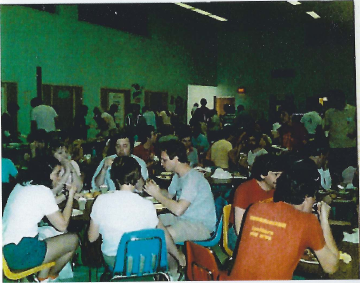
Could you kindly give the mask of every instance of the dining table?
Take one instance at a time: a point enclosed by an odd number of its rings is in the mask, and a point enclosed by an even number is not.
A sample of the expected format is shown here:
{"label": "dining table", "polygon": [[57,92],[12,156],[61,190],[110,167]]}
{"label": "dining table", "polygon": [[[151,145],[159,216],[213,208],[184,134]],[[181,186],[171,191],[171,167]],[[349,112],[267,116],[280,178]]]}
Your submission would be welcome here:
{"label": "dining table", "polygon": [[310,260],[301,259],[296,269],[294,274],[302,277],[306,279],[360,279],[359,266],[359,259],[360,255],[359,244],[359,226],[358,209],[359,201],[358,188],[353,188],[355,189],[344,191],[346,190],[335,191],[337,190],[320,190],[317,194],[317,198],[320,200],[326,200],[331,207],[331,212],[329,218],[330,227],[337,246],[340,253],[339,268],[334,274],[326,274],[322,269],[318,261],[315,256]]}

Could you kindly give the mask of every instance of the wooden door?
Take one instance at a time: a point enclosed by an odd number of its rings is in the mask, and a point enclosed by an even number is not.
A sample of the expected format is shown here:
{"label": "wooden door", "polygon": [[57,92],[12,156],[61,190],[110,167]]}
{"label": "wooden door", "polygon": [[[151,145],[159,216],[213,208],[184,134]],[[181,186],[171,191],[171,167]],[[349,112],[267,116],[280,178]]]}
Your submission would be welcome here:
{"label": "wooden door", "polygon": [[57,126],[59,130],[66,131],[72,129],[76,109],[78,105],[82,104],[82,87],[70,86],[48,85],[42,84],[42,99],[44,104],[52,106],[58,114],[58,121]]}
{"label": "wooden door", "polygon": [[166,92],[159,92],[149,91],[145,91],[145,105],[149,107],[153,112],[164,110],[168,110],[168,93]]}
{"label": "wooden door", "polygon": [[216,109],[218,116],[224,115],[225,113],[224,109],[224,105],[231,105],[235,106],[235,98],[233,97],[218,97],[214,96],[214,103],[215,107],[214,108]]}
{"label": "wooden door", "polygon": [[[17,104],[18,99],[17,96],[18,96],[17,83],[13,82],[1,82],[1,114],[2,114],[7,111],[7,103],[11,102]],[[15,118],[16,131],[17,129],[18,131],[18,112]]]}

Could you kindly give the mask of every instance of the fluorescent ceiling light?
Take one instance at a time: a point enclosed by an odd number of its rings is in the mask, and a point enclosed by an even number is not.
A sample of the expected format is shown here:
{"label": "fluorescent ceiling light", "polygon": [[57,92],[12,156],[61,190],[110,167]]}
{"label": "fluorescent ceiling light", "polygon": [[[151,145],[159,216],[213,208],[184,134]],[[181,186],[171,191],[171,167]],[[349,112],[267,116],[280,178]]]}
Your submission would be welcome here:
{"label": "fluorescent ceiling light", "polygon": [[309,12],[305,12],[314,18],[315,19],[317,19],[321,17],[316,13],[313,11]]}
{"label": "fluorescent ceiling light", "polygon": [[214,15],[209,15],[209,17],[213,18],[219,21],[229,21],[227,19]]}
{"label": "fluorescent ceiling light", "polygon": [[298,1],[286,1],[289,3],[293,5],[299,5],[302,4]]}
{"label": "fluorescent ceiling light", "polygon": [[184,8],[189,9],[193,9],[195,8],[191,6],[180,2],[178,3],[173,3]]}
{"label": "fluorescent ceiling light", "polygon": [[228,21],[227,19],[217,16],[205,11],[194,7],[180,2],[176,2],[173,4],[175,4],[182,7],[198,13],[203,15],[208,16],[219,21]]}
{"label": "fluorescent ceiling light", "polygon": [[211,15],[211,13],[204,11],[200,9],[196,9],[198,8],[194,9],[193,10],[193,11],[203,15],[207,15],[205,16],[210,15]]}

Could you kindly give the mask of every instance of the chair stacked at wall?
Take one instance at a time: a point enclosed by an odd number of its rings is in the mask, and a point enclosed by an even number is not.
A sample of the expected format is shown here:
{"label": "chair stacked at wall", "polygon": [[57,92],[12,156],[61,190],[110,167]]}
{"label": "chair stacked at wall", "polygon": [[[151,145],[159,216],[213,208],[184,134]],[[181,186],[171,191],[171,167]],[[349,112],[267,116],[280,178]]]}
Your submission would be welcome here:
{"label": "chair stacked at wall", "polygon": [[135,277],[162,275],[168,282],[170,277],[166,273],[168,269],[166,244],[164,231],[160,229],[146,229],[142,230],[124,233],[119,244],[114,267],[108,267],[112,274],[111,280],[122,279],[132,277],[137,278]]}
{"label": "chair stacked at wall", "polygon": [[4,274],[8,279],[12,280],[16,280],[20,282],[20,279],[24,278],[28,276],[36,273],[44,269],[49,268],[55,265],[55,262],[51,262],[43,264],[39,266],[34,267],[30,269],[19,271],[15,272],[10,270],[4,257],[3,255],[3,270]]}
{"label": "chair stacked at wall", "polygon": [[226,253],[231,257],[233,256],[233,251],[229,248],[228,243],[228,239],[229,221],[232,205],[230,204],[223,207],[223,234],[222,232],[223,239],[223,247]]}

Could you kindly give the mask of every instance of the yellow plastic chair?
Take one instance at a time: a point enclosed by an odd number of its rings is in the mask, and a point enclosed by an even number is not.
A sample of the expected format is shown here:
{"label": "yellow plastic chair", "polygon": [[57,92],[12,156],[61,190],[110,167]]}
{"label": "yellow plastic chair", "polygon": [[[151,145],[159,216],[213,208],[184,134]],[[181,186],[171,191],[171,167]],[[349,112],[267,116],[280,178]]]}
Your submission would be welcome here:
{"label": "yellow plastic chair", "polygon": [[3,254],[3,268],[4,274],[8,279],[13,280],[19,280],[25,277],[38,272],[44,269],[49,268],[55,265],[55,262],[51,262],[47,263],[41,265],[27,270],[16,272],[11,271],[7,264]]}
{"label": "yellow plastic chair", "polygon": [[223,211],[223,247],[226,253],[231,257],[233,256],[233,251],[229,248],[228,243],[228,237],[229,221],[231,209],[231,204],[224,206]]}

